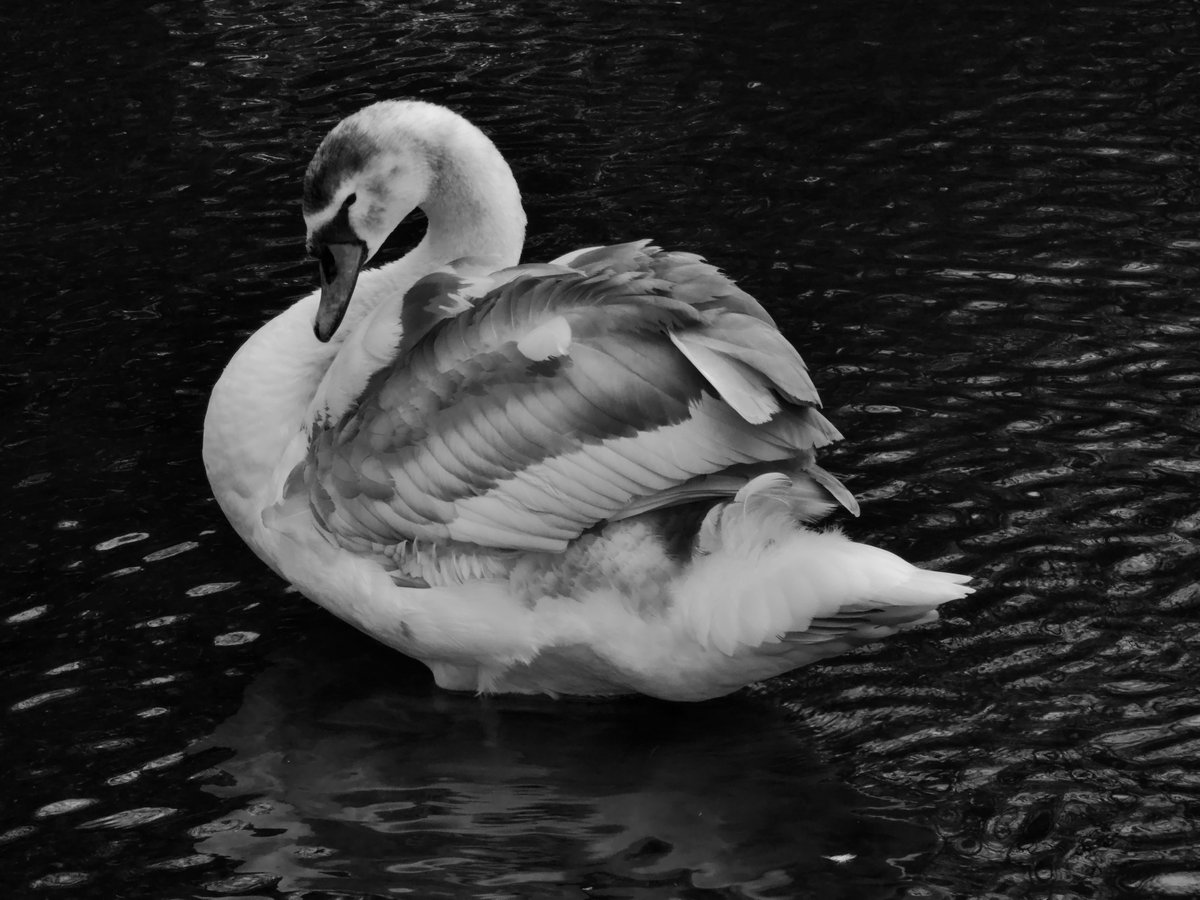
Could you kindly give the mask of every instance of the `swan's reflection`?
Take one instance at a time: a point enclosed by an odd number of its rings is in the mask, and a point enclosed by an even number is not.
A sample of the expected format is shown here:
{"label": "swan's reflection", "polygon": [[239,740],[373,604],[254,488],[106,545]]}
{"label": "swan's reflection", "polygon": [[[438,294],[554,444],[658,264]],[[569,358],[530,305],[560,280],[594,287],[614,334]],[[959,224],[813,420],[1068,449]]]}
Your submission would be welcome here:
{"label": "swan's reflection", "polygon": [[700,705],[670,705],[639,699],[592,703],[457,696],[433,690],[424,672],[357,636],[337,637],[335,646],[297,648],[295,656],[279,660],[250,686],[242,709],[215,732],[208,744],[233,750],[211,792],[246,800],[237,816],[204,829],[197,850],[243,861],[239,871],[272,876],[280,890],[314,889],[409,894],[422,897],[583,897],[606,885],[604,896],[658,900],[737,886],[727,897],[893,896],[904,875],[891,861],[932,849],[928,831],[870,812],[867,798],[841,785],[803,744],[803,734],[775,708],[744,697]]}

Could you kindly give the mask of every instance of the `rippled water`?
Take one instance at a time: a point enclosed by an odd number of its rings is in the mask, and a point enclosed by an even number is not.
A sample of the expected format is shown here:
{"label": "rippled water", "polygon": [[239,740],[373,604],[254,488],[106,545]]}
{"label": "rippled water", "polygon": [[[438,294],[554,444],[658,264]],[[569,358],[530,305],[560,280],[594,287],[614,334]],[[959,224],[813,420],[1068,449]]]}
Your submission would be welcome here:
{"label": "rippled water", "polygon": [[[6,488],[0,655],[4,796],[0,806],[0,879],[11,896],[162,897],[811,898],[1151,898],[1200,896],[1200,595],[1198,561],[1200,158],[1200,11],[1190,2],[994,3],[346,2],[48,2],[0,11],[0,42],[10,85],[0,137],[0,270],[4,275],[0,481]],[[712,704],[677,707],[643,701],[561,704],[449,696],[432,690],[425,670],[371,644],[283,587],[239,545],[209,498],[198,456],[206,391],[239,341],[312,283],[299,243],[298,182],[314,143],[337,118],[370,99],[403,94],[448,102],[484,124],[512,161],[528,198],[532,259],[574,246],[646,236],[708,255],[759,296],[800,346],[847,441],[825,459],[866,502],[850,532],[919,561],[974,573],[985,587],[935,626]]]}

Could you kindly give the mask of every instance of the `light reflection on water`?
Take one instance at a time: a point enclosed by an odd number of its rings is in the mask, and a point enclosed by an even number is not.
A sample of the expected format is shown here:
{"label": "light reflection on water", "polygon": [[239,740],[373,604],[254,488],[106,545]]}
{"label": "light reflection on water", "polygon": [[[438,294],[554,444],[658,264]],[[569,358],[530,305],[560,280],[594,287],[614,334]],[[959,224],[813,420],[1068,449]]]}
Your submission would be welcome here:
{"label": "light reflection on water", "polygon": [[[7,792],[0,819],[0,884],[92,897],[331,896],[405,888],[556,897],[871,896],[1125,898],[1198,896],[1200,517],[1196,512],[1199,187],[1195,63],[1200,24],[1188,0],[1100,0],[1091,4],[702,2],[390,3],[50,0],[6,12],[0,44],[14,84],[0,145],[6,349],[0,363],[6,429],[0,439],[6,554],[0,625],[0,748]],[[311,287],[297,208],[299,179],[314,143],[349,107],[401,93],[452,103],[485,126],[513,161],[530,209],[530,259],[551,258],[572,247],[644,237],[706,254],[762,299],[800,348],[846,441],[823,459],[866,501],[851,534],[918,560],[973,573],[986,586],[933,627],[702,708],[620,703],[558,707],[431,695],[424,673],[378,650],[284,588],[240,546],[208,496],[197,449],[207,391],[236,345],[269,314]]]}

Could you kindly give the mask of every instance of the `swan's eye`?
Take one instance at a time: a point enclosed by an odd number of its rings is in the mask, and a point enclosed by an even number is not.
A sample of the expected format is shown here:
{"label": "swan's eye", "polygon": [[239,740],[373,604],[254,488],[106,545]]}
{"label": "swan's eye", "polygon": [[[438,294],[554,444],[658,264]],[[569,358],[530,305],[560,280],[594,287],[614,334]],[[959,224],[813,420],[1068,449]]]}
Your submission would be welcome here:
{"label": "swan's eye", "polygon": [[327,284],[331,283],[335,280],[337,272],[337,267],[335,259],[328,247],[322,247],[317,257],[319,264],[322,282]]}
{"label": "swan's eye", "polygon": [[348,208],[356,202],[356,193],[351,193],[347,197],[343,203],[343,208]]}

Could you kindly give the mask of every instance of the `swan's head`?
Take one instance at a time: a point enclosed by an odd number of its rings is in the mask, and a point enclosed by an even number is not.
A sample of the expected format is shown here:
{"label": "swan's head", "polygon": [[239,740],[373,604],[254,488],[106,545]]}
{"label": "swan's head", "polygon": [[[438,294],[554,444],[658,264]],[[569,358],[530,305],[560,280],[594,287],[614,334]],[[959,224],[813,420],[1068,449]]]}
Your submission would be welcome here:
{"label": "swan's head", "polygon": [[307,250],[320,264],[321,298],[314,330],[319,339],[326,342],[337,328],[350,301],[360,269],[373,256],[398,224],[429,197],[435,182],[436,149],[423,136],[430,108],[440,114],[449,112],[422,102],[377,102],[341,121],[322,141],[306,172],[303,190],[303,213],[307,228]]}
{"label": "swan's head", "polygon": [[421,207],[430,221],[420,259],[424,275],[439,265],[466,256],[495,258],[501,267],[517,264],[524,237],[525,217],[515,179],[499,151],[484,133],[450,109],[421,101],[404,100],[376,102],[343,120],[322,141],[305,175],[303,201],[309,253],[320,262],[321,298],[314,327],[317,338],[327,342],[337,329],[347,309],[361,268],[379,249],[386,238],[414,208]]}

